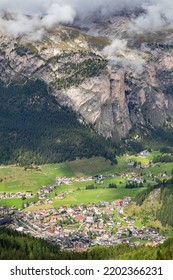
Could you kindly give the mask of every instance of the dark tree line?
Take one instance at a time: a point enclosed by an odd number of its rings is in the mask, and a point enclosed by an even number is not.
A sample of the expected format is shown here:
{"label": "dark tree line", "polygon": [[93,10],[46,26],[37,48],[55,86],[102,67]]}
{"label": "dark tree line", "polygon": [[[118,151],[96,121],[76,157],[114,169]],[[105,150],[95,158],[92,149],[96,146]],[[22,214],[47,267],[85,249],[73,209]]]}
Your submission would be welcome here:
{"label": "dark tree line", "polygon": [[173,226],[173,189],[173,176],[169,181],[161,183],[161,192],[160,197],[161,203],[162,201],[161,207],[157,212],[157,220],[158,218],[165,227],[168,223],[168,225]]}
{"label": "dark tree line", "polygon": [[166,163],[173,162],[173,155],[165,154],[167,155],[159,155],[153,158],[153,163],[164,162]]}
{"label": "dark tree line", "polygon": [[[148,122],[146,125],[134,125],[130,132],[128,141],[124,142],[124,151],[130,151],[133,153],[138,153],[146,149],[151,152],[151,149],[159,149],[163,153],[169,153],[173,154],[173,129],[170,125],[158,126],[160,127],[155,126],[155,127]],[[140,135],[139,139],[138,140],[134,140],[134,135],[137,135],[136,134]]]}
{"label": "dark tree line", "polygon": [[27,235],[22,234],[5,228],[0,228],[0,260],[110,260],[108,259],[137,260],[143,259],[150,260],[173,260],[173,239],[169,239],[163,244],[159,245],[155,247],[151,247],[141,246],[133,248],[126,244],[121,244],[116,246],[108,247],[96,246],[91,248],[84,252],[76,252],[60,251],[59,246],[50,243],[41,239],[36,239]]}
{"label": "dark tree line", "polygon": [[45,84],[41,81],[37,80],[38,81],[28,81],[22,84],[10,84],[7,88],[2,81],[0,85],[0,163],[10,164],[15,163],[23,165],[36,164],[53,163],[62,162],[68,160],[75,160],[77,156],[80,158],[84,157],[89,158],[93,156],[102,156],[116,164],[116,152],[118,152],[118,148],[116,144],[109,140],[107,140],[97,134],[91,126],[80,124],[77,116],[71,109],[60,107],[56,99],[48,93],[48,90]]}
{"label": "dark tree line", "polygon": [[143,183],[141,181],[140,183],[136,182],[128,182],[127,184],[126,182],[125,188],[131,189],[134,188],[140,188],[144,187]]}

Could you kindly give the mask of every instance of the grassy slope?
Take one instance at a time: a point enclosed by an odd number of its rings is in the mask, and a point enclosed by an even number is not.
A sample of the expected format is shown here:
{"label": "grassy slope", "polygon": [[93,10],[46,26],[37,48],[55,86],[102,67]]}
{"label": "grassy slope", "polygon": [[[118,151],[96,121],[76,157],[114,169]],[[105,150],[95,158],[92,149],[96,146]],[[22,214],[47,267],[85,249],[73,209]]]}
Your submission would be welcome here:
{"label": "grassy slope", "polygon": [[[15,193],[21,191],[21,192],[32,191],[35,195],[41,186],[51,184],[55,182],[55,178],[59,176],[61,177],[65,176],[70,177],[79,176],[87,176],[97,174],[108,174],[116,172],[120,168],[117,166],[112,166],[110,161],[100,157],[95,158],[78,160],[76,161],[57,164],[50,164],[44,165],[39,167],[39,172],[35,169],[31,169],[24,170],[24,167],[14,166],[0,166],[0,178],[4,180],[0,184],[0,192],[13,192]],[[82,182],[73,182],[72,185],[64,185],[56,188],[56,194],[61,193],[70,189],[72,189],[75,191],[73,194],[67,195],[65,199],[61,200],[55,199],[55,193],[51,194],[53,201],[53,205],[56,207],[62,205],[67,205],[85,203],[104,201],[112,201],[115,199],[121,198],[127,195],[134,197],[139,190],[138,189],[128,190],[124,188],[125,183],[125,179],[118,177],[112,178],[106,178],[103,184],[96,184],[94,180],[90,181]],[[6,200],[0,201],[0,203],[8,206],[15,205],[19,207],[22,203],[22,199],[4,199]],[[109,184],[113,182],[117,184],[118,188],[116,189],[105,189]],[[93,184],[98,188],[93,190],[85,190],[86,186],[90,184]],[[124,168],[126,168],[126,164],[124,164]]]}
{"label": "grassy slope", "polygon": [[[41,43],[40,47],[43,48],[49,48],[50,46],[49,36],[51,40],[53,35],[54,36],[60,36],[60,39],[54,42],[57,48],[61,49],[62,50],[66,50],[68,49],[76,51],[77,50],[83,50],[87,51],[91,48],[92,49],[96,49],[100,50],[104,48],[105,46],[110,45],[111,42],[108,37],[96,36],[92,36],[84,33],[79,30],[72,27],[66,26],[57,26],[52,28],[50,34],[47,34],[48,38],[47,42]],[[53,43],[52,40],[51,43]]]}
{"label": "grassy slope", "polygon": [[[144,165],[148,164],[148,163],[157,152],[153,152],[153,153],[144,157],[129,155],[125,155],[118,158],[118,163],[116,166],[112,166],[110,161],[100,157],[79,160],[57,164],[49,164],[40,166],[38,171],[29,169],[25,171],[24,168],[17,166],[0,166],[0,178],[4,180],[0,184],[0,192],[5,192],[32,191],[34,195],[41,186],[51,184],[55,182],[55,178],[59,176],[73,177],[78,176],[78,177],[87,176],[98,174],[113,174],[118,172],[127,173],[135,172],[139,174],[143,173],[143,179],[147,173],[153,173],[154,175],[166,170],[169,174],[172,169],[172,163],[159,163],[152,167],[143,170],[131,169],[129,170],[127,166],[127,159],[133,159],[139,161]],[[73,181],[71,185],[63,185],[56,188],[55,192],[50,195],[53,201],[53,206],[58,207],[61,205],[65,205],[69,206],[72,204],[89,203],[103,201],[110,201],[128,196],[134,197],[141,189],[125,189],[126,178],[116,176],[112,178],[106,178],[102,184],[98,184],[93,180],[82,182],[77,182]],[[7,199],[0,202],[6,205],[15,205],[19,206],[22,202],[21,199]],[[55,199],[55,193],[58,194],[68,190],[74,190],[74,193],[66,195],[65,199]],[[103,187],[108,187],[110,183],[116,183],[118,189],[109,189]],[[86,190],[86,185],[94,184],[97,189],[91,190]],[[48,207],[46,204],[41,207]]]}
{"label": "grassy slope", "polygon": [[[80,176],[78,177],[84,176],[88,176],[98,174],[111,174],[119,171],[120,170],[125,171],[127,168],[127,164],[123,156],[118,165],[112,166],[110,161],[105,159],[101,157],[96,157],[89,159],[83,159],[70,162],[61,163],[57,164],[49,164],[40,166],[38,171],[35,169],[30,169],[24,170],[24,167],[14,166],[0,166],[0,179],[4,179],[0,184],[0,192],[10,192],[27,191],[31,191],[36,192],[41,186],[53,183],[56,177],[61,177],[65,176],[67,177]],[[112,182],[111,178],[106,181],[107,184]],[[124,179],[117,178],[117,182],[122,181]],[[78,187],[79,183],[81,186],[81,183],[76,182],[75,186]],[[84,186],[86,185],[84,182]]]}
{"label": "grassy slope", "polygon": [[31,170],[29,169],[25,171],[24,168],[17,166],[7,166],[9,167],[4,166],[3,169],[1,166],[0,171],[0,178],[4,180],[0,183],[0,192],[13,192],[15,193],[20,191],[21,192],[32,191],[33,193],[37,192],[37,191],[41,186],[53,183],[54,179],[49,176],[45,173],[45,174],[41,171]]}

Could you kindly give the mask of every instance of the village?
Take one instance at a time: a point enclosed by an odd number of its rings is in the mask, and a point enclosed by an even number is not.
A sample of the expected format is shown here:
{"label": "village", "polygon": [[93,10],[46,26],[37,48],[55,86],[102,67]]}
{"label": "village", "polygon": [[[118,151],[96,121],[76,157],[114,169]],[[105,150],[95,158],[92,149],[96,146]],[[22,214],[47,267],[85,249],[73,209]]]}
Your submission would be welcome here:
{"label": "village", "polygon": [[42,238],[51,242],[54,244],[59,245],[62,250],[67,250],[78,251],[87,250],[89,247],[97,245],[108,246],[112,246],[117,244],[126,243],[132,246],[138,246],[144,244],[151,246],[154,246],[165,241],[165,237],[160,235],[156,231],[154,228],[145,227],[137,228],[134,224],[134,219],[124,216],[123,211],[124,207],[131,202],[131,197],[125,197],[124,199],[116,200],[111,203],[107,202],[101,202],[97,204],[81,205],[70,207],[63,206],[56,210],[55,208],[46,209],[42,209],[26,212],[20,211],[13,208],[0,207],[0,215],[4,217],[0,219],[0,225],[7,224],[11,228],[23,233],[29,234],[37,238]]}
{"label": "village", "polygon": [[[17,198],[23,201],[21,208],[15,206],[7,207],[0,204],[0,226],[7,226],[19,232],[26,233],[38,238],[42,238],[60,246],[62,250],[82,251],[87,249],[92,246],[98,245],[107,246],[112,246],[117,244],[126,243],[132,246],[137,246],[144,245],[154,246],[165,241],[165,237],[160,235],[153,227],[136,227],[135,220],[131,217],[127,217],[124,213],[124,209],[133,199],[127,196],[122,199],[116,199],[111,202],[103,201],[96,203],[79,204],[80,202],[76,205],[66,206],[65,199],[70,195],[79,190],[73,187],[74,182],[94,184],[87,187],[100,188],[109,188],[110,186],[105,186],[105,180],[111,180],[118,179],[119,185],[123,179],[126,187],[135,187],[139,188],[148,185],[157,184],[158,180],[170,177],[164,172],[153,175],[148,168],[154,165],[151,161],[148,165],[143,165],[129,158],[126,162],[127,166],[127,170],[122,172],[118,172],[111,174],[96,174],[91,176],[73,177],[60,176],[56,177],[54,183],[43,186],[35,193],[31,191],[23,192],[0,192],[0,202],[3,200]],[[53,200],[62,202],[59,207],[54,207]],[[149,152],[147,150],[140,152],[140,156],[145,156]],[[147,170],[144,177],[143,169]],[[116,184],[109,184],[112,186],[116,188]]]}

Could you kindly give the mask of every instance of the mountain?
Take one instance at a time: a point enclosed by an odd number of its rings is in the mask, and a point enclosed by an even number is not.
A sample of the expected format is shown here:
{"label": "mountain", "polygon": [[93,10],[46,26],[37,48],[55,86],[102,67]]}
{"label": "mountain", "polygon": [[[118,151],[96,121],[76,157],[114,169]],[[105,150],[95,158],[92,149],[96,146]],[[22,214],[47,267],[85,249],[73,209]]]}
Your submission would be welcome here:
{"label": "mountain", "polygon": [[103,156],[116,164],[115,153],[117,151],[117,145],[97,134],[91,126],[82,123],[77,119],[77,115],[70,109],[60,106],[54,96],[49,95],[47,87],[43,81],[37,80],[30,80],[26,79],[24,84],[12,81],[7,87],[4,82],[0,82],[0,116],[1,120],[0,125],[0,163],[10,164],[15,163],[23,165],[51,163],[62,162],[69,160],[73,160],[84,157],[89,158],[93,156]]}
{"label": "mountain", "polygon": [[[30,81],[43,81],[47,89],[47,93],[57,107],[68,108],[76,113],[76,117],[80,123],[91,125],[95,131],[106,139],[111,139],[117,142],[128,139],[126,143],[139,142],[148,135],[148,139],[156,139],[162,129],[161,138],[166,146],[169,138],[169,145],[172,145],[173,89],[172,79],[173,59],[173,29],[168,28],[152,33],[148,32],[140,34],[128,32],[129,17],[125,15],[116,15],[108,20],[92,22],[86,25],[80,26],[76,20],[72,26],[58,25],[47,30],[41,40],[34,41],[23,36],[15,38],[1,32],[0,37],[0,80],[7,89],[12,89],[12,85],[23,86]],[[40,104],[37,94],[32,102]],[[0,101],[6,104],[7,98]],[[166,137],[169,132],[170,137]]]}

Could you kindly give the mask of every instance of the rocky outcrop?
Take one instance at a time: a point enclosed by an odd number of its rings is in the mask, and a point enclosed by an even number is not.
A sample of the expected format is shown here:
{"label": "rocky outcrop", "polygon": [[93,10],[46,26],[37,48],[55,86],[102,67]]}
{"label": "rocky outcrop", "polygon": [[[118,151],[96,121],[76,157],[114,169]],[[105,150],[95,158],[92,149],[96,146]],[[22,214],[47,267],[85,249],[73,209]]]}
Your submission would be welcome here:
{"label": "rocky outcrop", "polygon": [[107,138],[112,138],[118,140],[122,137],[126,136],[131,127],[131,123],[129,117],[128,107],[126,101],[125,95],[124,72],[121,68],[120,70],[114,71],[109,70],[98,77],[95,77],[85,81],[78,87],[73,87],[65,92],[54,92],[54,93],[62,105],[70,106],[83,117],[84,120],[94,125],[99,134],[103,135]]}
{"label": "rocky outcrop", "polygon": [[[85,81],[78,87],[73,87],[68,90],[54,93],[61,104],[71,107],[83,117],[86,122],[93,124],[98,132],[106,137],[110,137],[114,139],[119,140],[126,137],[134,124],[145,125],[148,123],[153,126],[163,126],[167,120],[173,117],[173,101],[172,72],[170,69],[170,60],[166,67],[163,69],[162,63],[158,64],[156,60],[159,58],[157,53],[152,58],[154,61],[147,60],[142,73],[138,74],[139,73],[132,72],[130,68],[123,69],[112,66],[102,73],[99,77],[95,77]],[[163,52],[164,53],[159,53],[160,60],[165,62],[165,58],[168,54]],[[169,70],[164,69],[168,67]]]}
{"label": "rocky outcrop", "polygon": [[133,55],[134,48],[137,47],[140,54],[143,58],[142,72],[130,64],[124,65],[107,62],[107,67],[101,51],[102,46],[108,43],[108,39],[93,36],[84,34],[79,31],[72,28],[62,28],[46,34],[43,42],[32,42],[22,39],[16,39],[10,38],[2,34],[0,36],[0,79],[9,84],[11,80],[22,81],[26,79],[41,79],[45,81],[50,89],[50,93],[56,97],[60,105],[71,107],[75,111],[77,112],[81,120],[92,124],[98,132],[107,138],[112,138],[118,141],[126,137],[131,129],[135,125],[145,125],[149,123],[153,126],[157,126],[162,125],[173,117],[173,48],[171,44],[165,43],[153,45],[145,42],[132,46],[128,47],[128,57]]}

